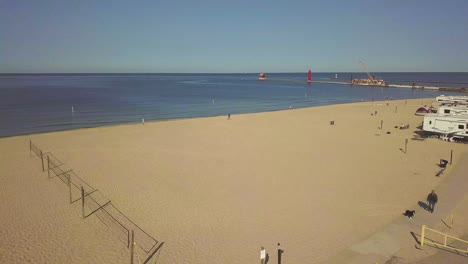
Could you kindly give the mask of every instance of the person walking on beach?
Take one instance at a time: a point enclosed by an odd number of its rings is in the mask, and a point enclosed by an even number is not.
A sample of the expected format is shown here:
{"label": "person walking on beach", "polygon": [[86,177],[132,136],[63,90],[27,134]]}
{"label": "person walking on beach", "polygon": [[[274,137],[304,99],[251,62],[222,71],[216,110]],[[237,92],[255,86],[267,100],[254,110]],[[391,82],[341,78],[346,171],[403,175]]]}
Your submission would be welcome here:
{"label": "person walking on beach", "polygon": [[280,243],[277,244],[278,258],[278,264],[281,264],[281,258],[284,251],[282,249]]}
{"label": "person walking on beach", "polygon": [[266,251],[262,245],[260,255],[261,264],[265,264],[266,255]]}
{"label": "person walking on beach", "polygon": [[228,113],[228,120],[230,120],[231,115],[232,114]]}
{"label": "person walking on beach", "polygon": [[427,201],[429,204],[429,210],[432,214],[434,211],[435,204],[438,202],[438,197],[434,190],[432,190],[432,191],[427,197]]}

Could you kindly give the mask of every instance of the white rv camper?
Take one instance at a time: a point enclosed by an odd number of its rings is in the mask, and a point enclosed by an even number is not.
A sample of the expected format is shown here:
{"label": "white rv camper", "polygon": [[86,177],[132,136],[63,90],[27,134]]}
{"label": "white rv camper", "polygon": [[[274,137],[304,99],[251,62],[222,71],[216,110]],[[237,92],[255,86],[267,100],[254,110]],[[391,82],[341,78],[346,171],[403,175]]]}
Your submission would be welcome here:
{"label": "white rv camper", "polygon": [[444,115],[468,115],[468,106],[440,106],[437,111],[437,114]]}
{"label": "white rv camper", "polygon": [[432,114],[428,114],[424,116],[423,129],[425,131],[432,132],[444,135],[449,135],[459,137],[468,137],[468,115],[448,115]]}
{"label": "white rv camper", "polygon": [[468,96],[448,96],[442,95],[436,97],[436,101],[441,104],[445,104],[462,105],[468,105]]}

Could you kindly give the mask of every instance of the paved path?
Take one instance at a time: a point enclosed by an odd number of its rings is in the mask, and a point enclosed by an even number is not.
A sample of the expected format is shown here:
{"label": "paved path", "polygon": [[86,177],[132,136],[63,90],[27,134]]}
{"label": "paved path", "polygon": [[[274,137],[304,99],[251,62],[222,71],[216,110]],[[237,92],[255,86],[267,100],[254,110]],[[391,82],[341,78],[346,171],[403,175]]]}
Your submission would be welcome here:
{"label": "paved path", "polygon": [[[398,263],[398,260],[392,261],[388,261],[401,249],[415,247],[420,238],[421,227],[424,223],[429,227],[433,226],[441,221],[445,217],[450,214],[450,212],[456,205],[462,201],[468,190],[468,153],[464,153],[454,169],[453,174],[448,177],[436,190],[439,200],[435,207],[433,215],[421,208],[417,209],[415,218],[411,219],[403,217],[389,225],[381,231],[343,251],[336,256],[328,260],[326,263],[352,264],[375,263]],[[462,257],[467,262],[468,264],[468,257]],[[440,177],[447,177],[445,174]]]}
{"label": "paved path", "polygon": [[[439,264],[443,263],[452,264],[464,264],[468,263],[468,257],[466,254],[464,255],[461,254],[459,255],[453,253],[445,250],[438,250],[438,251],[435,255],[431,256],[428,257],[414,263],[415,264]],[[461,239],[468,241],[468,236],[464,236],[466,237],[461,237]],[[458,246],[463,246],[463,244],[458,242]]]}

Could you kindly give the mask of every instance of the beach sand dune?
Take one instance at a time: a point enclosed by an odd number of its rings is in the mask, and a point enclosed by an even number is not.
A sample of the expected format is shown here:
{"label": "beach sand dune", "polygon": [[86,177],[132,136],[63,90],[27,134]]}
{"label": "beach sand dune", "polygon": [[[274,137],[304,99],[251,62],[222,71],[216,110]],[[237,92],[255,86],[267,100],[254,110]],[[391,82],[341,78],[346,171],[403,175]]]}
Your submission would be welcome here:
{"label": "beach sand dune", "polygon": [[[30,139],[45,150],[50,151],[81,177],[105,194],[116,206],[155,238],[165,242],[157,263],[254,263],[258,261],[260,247],[264,246],[276,264],[276,243],[281,242],[285,251],[283,258],[285,263],[318,263],[372,234],[397,218],[407,209],[417,209],[417,201],[424,201],[428,192],[438,186],[450,172],[450,166],[440,178],[434,176],[440,169],[437,164],[441,158],[450,159],[450,150],[454,150],[454,163],[458,154],[467,150],[466,145],[444,142],[434,138],[421,141],[410,140],[405,154],[405,139],[411,139],[423,119],[413,114],[422,100],[408,100],[405,107],[405,101],[358,103],[254,114],[232,115],[230,120],[223,116],[75,130],[0,139],[1,156],[0,161],[1,179],[0,187],[1,223],[0,262],[9,263],[113,263],[128,259],[127,248],[108,234],[100,222],[93,217],[82,220],[80,205],[69,205],[66,187],[56,179],[51,181],[42,173],[39,160],[28,157]],[[393,127],[409,123],[410,129],[401,130]],[[383,130],[379,129],[383,119]]]}

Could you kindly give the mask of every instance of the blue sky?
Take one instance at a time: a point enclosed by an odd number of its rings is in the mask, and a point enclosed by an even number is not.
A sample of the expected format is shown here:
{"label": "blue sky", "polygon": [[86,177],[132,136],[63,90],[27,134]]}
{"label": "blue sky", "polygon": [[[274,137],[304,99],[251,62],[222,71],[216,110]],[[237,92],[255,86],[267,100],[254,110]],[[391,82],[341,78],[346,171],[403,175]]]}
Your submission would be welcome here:
{"label": "blue sky", "polygon": [[457,71],[468,72],[468,1],[396,0],[350,1],[245,1],[201,0],[197,1],[159,0],[132,1],[108,0],[0,0],[0,73],[23,72],[256,72],[301,72],[310,69],[317,72],[361,71],[358,61],[363,59],[370,71]]}

